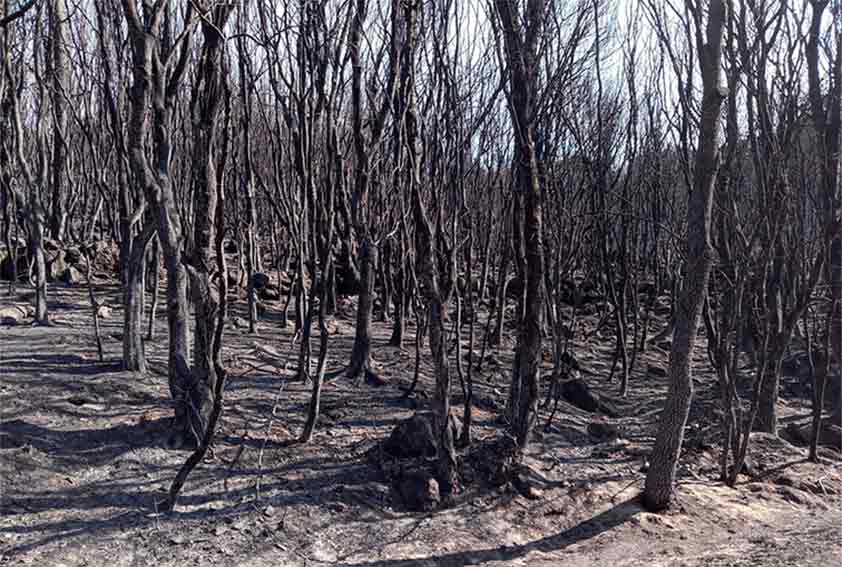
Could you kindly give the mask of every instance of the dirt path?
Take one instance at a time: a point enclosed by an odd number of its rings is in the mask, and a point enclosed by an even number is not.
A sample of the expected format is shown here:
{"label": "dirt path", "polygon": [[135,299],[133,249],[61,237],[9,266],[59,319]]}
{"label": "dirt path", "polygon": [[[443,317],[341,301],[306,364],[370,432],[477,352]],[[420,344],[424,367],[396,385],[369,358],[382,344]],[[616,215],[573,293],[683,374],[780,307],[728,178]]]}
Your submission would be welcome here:
{"label": "dirt path", "polygon": [[[601,443],[589,438],[585,426],[596,418],[564,404],[553,427],[539,434],[528,462],[544,495],[534,502],[512,493],[468,487],[452,508],[431,515],[401,512],[364,454],[399,421],[413,414],[412,403],[401,402],[398,386],[411,379],[414,351],[386,347],[388,325],[375,324],[375,357],[388,384],[380,388],[337,380],[326,386],[323,418],[313,444],[303,447],[288,444],[300,431],[309,389],[292,381],[291,331],[266,322],[257,338],[232,328],[227,335],[225,359],[232,372],[223,427],[212,458],[190,477],[177,514],[167,517],[154,510],[186,453],[163,449],[169,410],[164,372],[165,332],[161,321],[159,338],[147,345],[153,369],[146,377],[119,371],[121,316],[119,309],[103,324],[107,362],[97,362],[86,296],[80,288],[51,288],[56,325],[51,327],[0,326],[0,564],[57,566],[304,565],[391,567],[438,565],[592,565],[707,566],[836,565],[842,560],[842,477],[838,462],[821,466],[804,463],[802,449],[759,445],[766,474],[731,491],[715,481],[715,450],[704,443],[704,426],[692,439],[682,465],[679,509],[661,516],[643,512],[635,501],[665,383],[646,368],[664,364],[667,354],[655,348],[645,354],[631,384],[633,394],[614,423],[621,428],[621,440]],[[476,379],[480,407],[491,408],[504,400],[508,347]],[[617,386],[605,381],[611,348],[594,343],[576,347],[593,374],[587,378],[597,391],[609,395]],[[350,321],[336,322],[329,365],[336,368],[346,359],[354,333]],[[493,438],[500,430],[492,411],[477,410],[475,439]],[[804,400],[783,400],[786,419],[803,419]],[[117,290],[109,287],[98,292],[116,306]],[[432,391],[429,369],[425,367],[421,390]]]}

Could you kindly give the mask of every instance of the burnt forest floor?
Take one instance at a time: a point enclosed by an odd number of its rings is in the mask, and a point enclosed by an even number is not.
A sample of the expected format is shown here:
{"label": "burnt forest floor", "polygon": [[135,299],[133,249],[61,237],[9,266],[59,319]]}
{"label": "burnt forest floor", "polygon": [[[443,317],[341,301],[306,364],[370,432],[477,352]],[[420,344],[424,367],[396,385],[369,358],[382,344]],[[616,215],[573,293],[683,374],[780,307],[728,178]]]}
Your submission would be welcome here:
{"label": "burnt forest floor", "polygon": [[[837,566],[842,558],[842,472],[839,455],[826,450],[822,466],[805,462],[806,450],[775,438],[758,436],[751,459],[758,472],[731,490],[718,481],[714,382],[702,343],[694,356],[696,395],[679,472],[678,505],[663,515],[648,514],[637,504],[655,424],[666,390],[667,352],[653,345],[639,356],[627,399],[616,399],[617,383],[608,381],[614,341],[610,333],[573,344],[591,388],[617,405],[618,418],[589,414],[563,402],[550,429],[545,409],[527,460],[540,499],[527,499],[512,490],[467,485],[448,508],[432,513],[404,512],[366,454],[403,419],[426,406],[434,386],[425,344],[419,393],[412,400],[400,400],[414,369],[414,325],[409,324],[404,350],[387,346],[391,324],[375,322],[373,352],[376,368],[387,384],[378,386],[337,378],[325,384],[321,421],[311,444],[297,445],[311,388],[294,380],[297,347],[292,348],[292,328],[278,325],[278,304],[271,304],[257,335],[229,326],[223,356],[230,373],[222,425],[211,454],[189,477],[175,514],[160,514],[155,508],[188,452],[165,449],[170,410],[166,373],[166,329],[162,310],[156,339],[146,344],[150,371],[143,375],[120,371],[122,320],[117,286],[98,285],[97,296],[115,309],[102,323],[106,362],[98,362],[86,287],[50,285],[51,326],[0,326],[0,565],[79,566],[211,565],[388,567],[485,565]],[[475,375],[476,406],[473,435],[476,445],[499,435],[504,428],[497,416],[505,401],[512,346],[508,337]],[[342,368],[353,341],[353,307],[346,302],[332,323],[328,369]],[[781,425],[809,420],[809,399],[782,396]],[[597,420],[618,426],[620,438],[600,442],[588,434],[587,425]],[[0,306],[28,303],[32,289],[21,288],[18,296],[0,295]],[[584,329],[593,331],[595,315],[580,319]],[[234,303],[231,316],[243,316],[244,300]],[[547,375],[551,368],[550,341],[545,339]],[[664,327],[664,317],[654,319],[653,333]],[[454,413],[462,413],[457,395]]]}

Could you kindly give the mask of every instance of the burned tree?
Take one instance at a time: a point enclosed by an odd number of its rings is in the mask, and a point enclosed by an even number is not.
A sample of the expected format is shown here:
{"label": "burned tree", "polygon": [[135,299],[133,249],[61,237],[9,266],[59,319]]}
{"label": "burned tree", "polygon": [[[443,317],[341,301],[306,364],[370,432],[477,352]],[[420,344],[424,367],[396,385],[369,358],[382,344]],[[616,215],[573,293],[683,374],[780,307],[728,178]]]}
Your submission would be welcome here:
{"label": "burned tree", "polygon": [[[173,18],[169,1],[158,2],[152,6],[145,6],[141,14],[134,0],[122,0],[123,12],[128,28],[133,64],[133,79],[129,97],[130,113],[128,128],[128,156],[135,181],[141,185],[153,212],[167,273],[167,312],[169,335],[169,378],[170,392],[175,404],[175,417],[170,445],[178,446],[201,437],[201,431],[196,429],[198,414],[192,408],[191,394],[196,388],[196,381],[189,371],[190,336],[186,270],[183,262],[184,244],[182,221],[171,178],[172,130],[173,112],[178,100],[178,93],[188,65],[189,48],[196,22],[196,16],[191,4],[186,13],[184,28],[177,41],[172,29]],[[145,141],[151,138],[152,156],[148,156]]]}
{"label": "burned tree", "polygon": [[505,50],[505,75],[508,88],[508,106],[515,138],[513,168],[515,194],[513,218],[514,258],[518,273],[525,290],[523,305],[519,310],[518,332],[509,398],[510,432],[514,441],[513,466],[520,461],[537,418],[537,409],[540,381],[541,345],[541,331],[544,306],[544,249],[542,227],[542,195],[539,159],[536,152],[536,120],[538,104],[537,97],[539,70],[538,49],[543,36],[547,5],[544,0],[530,0],[526,3],[525,12],[521,14],[520,3],[514,0],[496,0],[494,6]]}
{"label": "burned tree", "polygon": [[[721,83],[722,38],[728,13],[725,0],[711,0],[705,11],[699,3],[687,3],[695,28],[695,47],[699,60],[703,82],[701,119],[694,168],[693,186],[687,212],[687,248],[681,292],[677,298],[674,334],[670,352],[668,373],[669,389],[665,406],[660,418],[657,435],[646,480],[643,501],[648,510],[663,510],[672,502],[676,470],[693,393],[691,370],[691,360],[713,263],[713,255],[710,243],[711,227],[711,212],[719,163],[719,127],[721,107],[727,96],[727,90]],[[703,29],[703,13],[707,11],[707,21]]]}

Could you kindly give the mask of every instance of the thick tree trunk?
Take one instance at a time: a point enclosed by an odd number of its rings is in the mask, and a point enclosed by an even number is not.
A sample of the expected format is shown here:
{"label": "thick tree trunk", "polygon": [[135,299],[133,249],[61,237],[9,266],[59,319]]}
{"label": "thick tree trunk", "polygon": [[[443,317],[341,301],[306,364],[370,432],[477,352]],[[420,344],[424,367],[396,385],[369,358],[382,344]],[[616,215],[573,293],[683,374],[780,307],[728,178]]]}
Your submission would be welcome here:
{"label": "thick tree trunk", "polygon": [[[179,204],[175,198],[170,171],[172,118],[175,102],[174,98],[184,74],[194,25],[188,24],[178,51],[169,58],[172,64],[163,69],[153,63],[156,53],[171,35],[169,30],[163,30],[169,23],[167,4],[156,4],[155,10],[144,10],[142,15],[132,0],[122,0],[123,12],[127,24],[132,55],[133,82],[129,91],[130,109],[127,131],[129,161],[136,180],[142,187],[152,209],[167,272],[167,313],[169,336],[169,385],[174,404],[175,414],[169,446],[181,446],[186,439],[201,439],[201,428],[197,428],[196,412],[192,411],[195,380],[188,365],[190,336],[186,270],[182,262],[182,224]],[[151,140],[154,162],[147,155],[147,140]]]}
{"label": "thick tree trunk", "polygon": [[[215,256],[218,198],[227,148],[227,120],[220,129],[224,132],[223,140],[217,144],[217,121],[223,97],[228,96],[226,81],[227,77],[223,54],[224,41],[221,32],[234,5],[226,5],[213,9],[212,21],[203,20],[202,29],[204,40],[197,87],[194,93],[199,97],[191,101],[196,139],[194,162],[194,211],[193,252],[189,267],[190,285],[195,312],[195,332],[191,390],[188,397],[191,403],[189,418],[197,435],[197,445],[204,436],[213,404],[213,393],[216,389],[217,369],[215,358],[219,351],[215,342],[221,337],[218,333],[221,285],[212,277],[218,264]],[[217,171],[217,159],[222,164]]]}
{"label": "thick tree trunk", "polygon": [[[24,217],[29,225],[29,246],[35,270],[35,321],[39,324],[48,324],[47,289],[46,263],[43,244],[46,221],[46,215],[40,199],[44,174],[42,168],[36,177],[25,155],[24,128],[16,87],[6,88],[0,109],[12,125],[15,160],[20,167],[20,176],[23,183],[17,184],[6,182],[6,188],[11,190]],[[10,50],[4,48],[0,53],[3,66],[0,87],[5,87],[5,78],[12,78]],[[37,121],[38,126],[37,137],[44,135],[41,129],[42,118],[39,114]],[[8,151],[4,149],[3,156],[8,157]],[[8,41],[8,35],[4,33],[4,41]],[[24,13],[20,11],[16,17],[20,17]]]}
{"label": "thick tree trunk", "polygon": [[374,268],[376,264],[376,248],[370,237],[366,235],[363,239],[360,246],[358,263],[360,268],[360,288],[358,298],[355,335],[348,374],[350,378],[356,378],[369,371],[371,366],[371,351],[372,317],[374,294]]}
{"label": "thick tree trunk", "polygon": [[[354,229],[359,246],[360,287],[358,300],[355,338],[347,374],[351,377],[371,374],[371,323],[374,294],[375,270],[377,263],[377,247],[372,234],[373,228],[369,218],[369,196],[370,172],[369,147],[375,147],[382,135],[396,80],[397,61],[390,61],[386,92],[382,105],[369,121],[368,129],[370,134],[366,140],[363,124],[363,72],[361,58],[361,47],[367,8],[367,0],[356,0],[348,38],[352,74],[350,86],[353,147],[356,161],[353,174],[354,184],[352,203],[352,213]],[[398,23],[398,18],[392,17],[393,33]]]}
{"label": "thick tree trunk", "polygon": [[29,246],[32,253],[35,273],[35,322],[39,324],[48,324],[47,287],[47,277],[46,262],[43,244],[45,225],[43,213],[38,205],[31,205],[30,216],[30,233]]}
{"label": "thick tree trunk", "polygon": [[[703,96],[698,149],[695,158],[695,177],[687,212],[687,252],[682,289],[675,306],[675,324],[668,371],[669,387],[666,403],[661,415],[643,495],[643,503],[651,512],[668,508],[672,500],[676,471],[693,392],[691,373],[691,360],[713,261],[710,239],[711,212],[719,161],[719,126],[721,107],[727,95],[720,83],[722,50],[722,37],[726,16],[725,0],[710,0],[705,44],[699,36],[697,48],[701,64],[703,80]],[[701,18],[701,6],[693,7]]]}
{"label": "thick tree trunk", "polygon": [[52,188],[52,208],[49,227],[51,238],[61,242],[65,236],[67,220],[67,197],[63,181],[67,164],[67,151],[66,142],[67,122],[65,97],[69,95],[67,91],[69,70],[65,43],[69,24],[67,5],[67,0],[53,0],[50,5],[50,69],[52,84],[51,92],[53,111],[53,151],[50,175],[50,181]]}
{"label": "thick tree trunk", "polygon": [[[837,364],[842,366],[842,227],[842,196],[840,192],[839,176],[842,172],[842,87],[842,48],[837,37],[835,54],[831,62],[828,80],[823,79],[820,52],[824,14],[830,4],[828,0],[811,0],[811,17],[809,37],[806,46],[811,113],[816,131],[819,135],[821,158],[819,170],[824,204],[826,209],[825,224],[828,258],[826,269],[826,277],[831,289],[832,311],[829,331],[831,353]],[[842,423],[842,401],[839,401],[833,415],[834,423]],[[832,85],[826,94],[822,92],[822,84]],[[840,17],[838,13],[833,13],[836,20]]]}
{"label": "thick tree trunk", "polygon": [[189,312],[187,290],[187,272],[181,262],[181,252],[166,252],[168,246],[164,246],[164,261],[167,273],[166,280],[167,317],[169,344],[168,351],[169,384],[170,392],[174,405],[174,416],[173,431],[167,445],[177,448],[198,436],[199,432],[191,429],[190,422],[191,405],[189,394],[193,387],[192,380],[187,364],[189,360],[190,344]]}
{"label": "thick tree trunk", "polygon": [[776,337],[772,339],[775,343],[766,355],[767,359],[766,370],[759,394],[756,419],[752,430],[766,433],[777,434],[778,426],[777,406],[782,364],[788,340],[784,341]]}
{"label": "thick tree trunk", "polygon": [[422,2],[408,2],[403,4],[403,20],[405,27],[405,39],[400,52],[400,77],[396,115],[405,119],[405,142],[403,147],[407,160],[409,171],[405,178],[411,192],[412,214],[415,228],[416,267],[420,294],[427,308],[430,352],[435,370],[435,389],[432,402],[433,426],[438,457],[436,475],[442,495],[447,500],[457,487],[458,477],[450,409],[451,373],[447,350],[444,312],[446,304],[443,298],[442,283],[436,260],[434,246],[435,235],[421,194],[420,179],[421,166],[419,153],[418,121],[414,87],[419,13],[423,8]]}
{"label": "thick tree trunk", "polygon": [[143,337],[144,293],[143,287],[147,244],[155,232],[147,228],[144,233],[132,239],[132,249],[127,263],[125,267],[125,281],[123,285],[123,300],[124,310],[123,333],[123,369],[131,371],[146,372],[145,350]]}
{"label": "thick tree trunk", "polygon": [[[260,252],[258,232],[258,220],[255,195],[254,167],[252,161],[251,130],[252,110],[251,61],[245,47],[245,40],[241,35],[237,40],[239,69],[240,75],[240,93],[243,103],[243,144],[242,148],[244,172],[243,190],[247,216],[245,226],[247,290],[249,333],[255,333],[258,316],[257,311],[257,299],[253,279],[254,274],[260,267]],[[242,10],[239,15],[241,29],[245,29],[245,18],[246,10]]]}
{"label": "thick tree trunk", "polygon": [[538,67],[538,45],[542,36],[546,7],[543,1],[529,2],[522,19],[517,3],[510,0],[496,0],[495,4],[503,35],[508,66],[509,106],[515,137],[515,154],[514,165],[515,185],[523,206],[522,222],[519,214],[514,214],[514,223],[521,223],[522,238],[516,238],[515,259],[524,288],[522,308],[518,309],[519,329],[511,382],[510,397],[511,433],[516,443],[514,461],[505,466],[517,466],[522,458],[537,418],[542,340],[541,331],[544,306],[544,255],[542,220],[542,197],[539,160],[536,151],[535,128]]}

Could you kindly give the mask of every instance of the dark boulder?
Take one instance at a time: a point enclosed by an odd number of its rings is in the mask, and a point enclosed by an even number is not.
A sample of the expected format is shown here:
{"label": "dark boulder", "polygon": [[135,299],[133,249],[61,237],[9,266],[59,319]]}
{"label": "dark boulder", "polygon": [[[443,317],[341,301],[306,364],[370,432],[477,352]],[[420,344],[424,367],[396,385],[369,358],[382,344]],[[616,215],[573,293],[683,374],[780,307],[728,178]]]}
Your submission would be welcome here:
{"label": "dark boulder", "polygon": [[269,285],[270,279],[268,275],[264,273],[257,272],[252,275],[252,284],[255,289],[261,290]]}
{"label": "dark boulder", "polygon": [[[418,413],[399,423],[393,430],[390,435],[383,443],[383,450],[390,455],[397,458],[434,457],[436,453],[436,440],[433,430],[433,417],[430,412]],[[453,440],[458,439],[461,428],[461,425],[456,417],[451,415],[450,427]]]}
{"label": "dark boulder", "polygon": [[615,424],[599,421],[589,422],[587,426],[587,432],[594,441],[600,442],[604,442],[616,440],[619,436],[619,429]]}
{"label": "dark boulder", "polygon": [[616,410],[610,405],[600,400],[598,396],[592,393],[588,385],[581,379],[576,379],[566,381],[560,384],[560,395],[565,401],[585,411],[592,413],[602,413],[614,418],[617,414]]}
{"label": "dark boulder", "polygon": [[428,471],[422,470],[405,471],[397,480],[396,487],[404,508],[409,511],[426,512],[434,510],[439,504],[441,500],[439,485],[435,478]]}
{"label": "dark boulder", "polygon": [[647,374],[657,377],[661,378],[665,378],[667,375],[667,370],[661,366],[655,365],[650,364],[647,368]]}
{"label": "dark boulder", "polygon": [[76,247],[70,247],[64,250],[65,260],[67,263],[75,265],[83,262],[83,257],[82,253],[80,249]]}
{"label": "dark boulder", "polygon": [[280,301],[281,294],[277,287],[271,285],[267,285],[258,289],[258,297],[263,300],[268,301]]}
{"label": "dark boulder", "polygon": [[65,283],[73,285],[81,283],[83,280],[83,275],[78,269],[71,265],[66,268],[61,275],[60,280]]}

